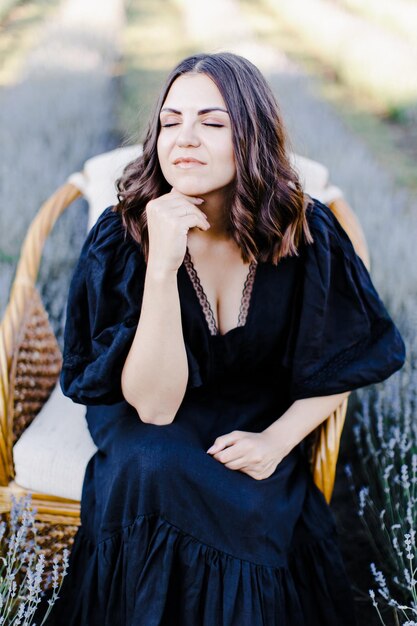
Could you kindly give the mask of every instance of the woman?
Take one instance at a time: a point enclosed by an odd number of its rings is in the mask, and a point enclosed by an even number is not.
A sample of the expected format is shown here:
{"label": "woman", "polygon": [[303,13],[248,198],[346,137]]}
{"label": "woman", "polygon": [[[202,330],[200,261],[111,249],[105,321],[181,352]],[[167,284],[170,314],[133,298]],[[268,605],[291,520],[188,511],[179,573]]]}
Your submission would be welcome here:
{"label": "woman", "polygon": [[143,155],[127,167],[118,183],[119,205],[105,209],[86,239],[70,286],[61,384],[65,395],[87,406],[87,423],[98,450],[87,465],[82,494],[81,523],[71,553],[70,570],[48,623],[93,626],[349,626],[356,624],[351,591],[339,549],[335,520],[320,490],[315,486],[307,461],[306,437],[356,388],[384,380],[403,366],[405,345],[344,230],[325,204],[306,196],[288,160],[285,133],[277,104],[265,79],[249,61],[232,53],[199,54],[185,59],[171,72],[159,98],[145,138]]}

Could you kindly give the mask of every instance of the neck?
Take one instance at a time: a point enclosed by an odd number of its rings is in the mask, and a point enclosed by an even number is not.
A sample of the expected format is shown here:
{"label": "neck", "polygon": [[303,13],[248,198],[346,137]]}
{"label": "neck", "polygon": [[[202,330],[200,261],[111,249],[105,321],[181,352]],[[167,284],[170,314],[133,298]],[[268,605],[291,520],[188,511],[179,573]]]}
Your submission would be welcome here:
{"label": "neck", "polygon": [[198,239],[206,241],[222,241],[229,240],[230,236],[227,230],[229,220],[230,202],[228,193],[223,190],[211,192],[207,194],[199,194],[199,197],[204,198],[204,203],[198,206],[205,213],[210,224],[210,228],[206,231],[201,231],[196,228],[192,229],[193,233],[193,238],[197,235]]}

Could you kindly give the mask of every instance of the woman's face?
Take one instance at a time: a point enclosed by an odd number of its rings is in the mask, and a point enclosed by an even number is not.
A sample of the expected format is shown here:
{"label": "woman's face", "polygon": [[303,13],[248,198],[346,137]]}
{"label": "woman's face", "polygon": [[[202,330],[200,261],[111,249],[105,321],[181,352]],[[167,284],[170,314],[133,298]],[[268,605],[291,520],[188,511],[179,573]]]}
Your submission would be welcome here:
{"label": "woman's face", "polygon": [[157,144],[157,149],[160,166],[166,181],[173,187],[186,195],[199,196],[223,189],[233,181],[236,171],[232,141],[232,135],[230,119],[225,103],[215,83],[206,74],[186,74],[177,78],[173,83],[162,106],[160,114],[161,127]]}

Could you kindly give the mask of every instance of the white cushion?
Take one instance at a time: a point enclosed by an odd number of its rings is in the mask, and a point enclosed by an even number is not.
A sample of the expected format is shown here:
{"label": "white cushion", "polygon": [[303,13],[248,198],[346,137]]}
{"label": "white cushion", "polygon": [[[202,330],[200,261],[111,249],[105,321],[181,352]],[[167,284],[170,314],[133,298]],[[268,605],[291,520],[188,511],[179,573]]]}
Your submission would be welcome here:
{"label": "white cushion", "polygon": [[323,164],[303,156],[294,153],[290,153],[290,160],[293,166],[299,175],[301,184],[305,192],[311,196],[327,204],[343,196],[343,194],[340,188],[329,183],[329,171]]}
{"label": "white cushion", "polygon": [[88,430],[85,417],[86,407],[75,403],[62,393],[58,382],[50,397],[41,410],[13,447],[13,456],[15,468],[15,482],[22,487],[37,492],[81,501],[82,486],[87,463],[97,449]]}
{"label": "white cushion", "polygon": [[68,178],[68,182],[73,183],[83,194],[87,200],[89,205],[88,224],[88,231],[94,225],[100,215],[106,207],[117,203],[117,191],[115,186],[115,182],[120,175],[127,164],[142,154],[142,144],[135,145],[117,149],[98,155],[87,160],[84,164],[83,171],[73,174]]}

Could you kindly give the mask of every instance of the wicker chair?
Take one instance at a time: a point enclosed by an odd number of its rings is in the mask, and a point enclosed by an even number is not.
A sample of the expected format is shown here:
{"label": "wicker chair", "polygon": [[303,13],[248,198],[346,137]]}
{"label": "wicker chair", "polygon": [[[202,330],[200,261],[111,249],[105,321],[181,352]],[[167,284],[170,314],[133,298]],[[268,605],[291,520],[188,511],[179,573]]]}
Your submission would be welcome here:
{"label": "wicker chair", "polygon": [[[80,505],[82,481],[86,465],[95,448],[86,427],[85,408],[66,399],[65,415],[54,413],[53,397],[61,392],[57,383],[62,363],[62,356],[35,284],[45,241],[59,216],[78,197],[84,194],[89,204],[89,229],[103,209],[116,201],[114,181],[121,172],[125,164],[141,153],[141,145],[111,151],[87,161],[83,172],[74,174],[45,202],[31,224],[21,250],[21,254],[7,307],[0,328],[0,514],[6,516],[10,511],[12,493],[17,497],[30,493],[36,512],[37,536],[48,562],[54,553],[71,546],[80,521]],[[79,438],[72,449],[78,452],[83,446],[83,457],[71,471],[71,476],[78,475],[78,482],[69,488],[69,481],[63,478],[58,484],[45,487],[41,479],[33,483],[38,461],[30,454],[25,453],[26,473],[21,469],[16,472],[16,450],[24,435],[28,440],[49,405],[54,425],[71,420],[71,430],[74,423],[67,413],[74,408],[78,409]],[[344,199],[341,190],[328,184],[328,171],[323,165],[293,154],[293,165],[298,169],[306,192],[328,204],[350,237],[357,252],[369,270],[369,256],[364,235],[358,220]],[[347,399],[312,433],[310,462],[315,481],[329,503],[332,495],[341,435],[348,403]],[[64,442],[54,439],[54,453],[63,454]],[[45,441],[49,436],[49,431],[38,430]],[[46,470],[53,473],[50,465]]]}

